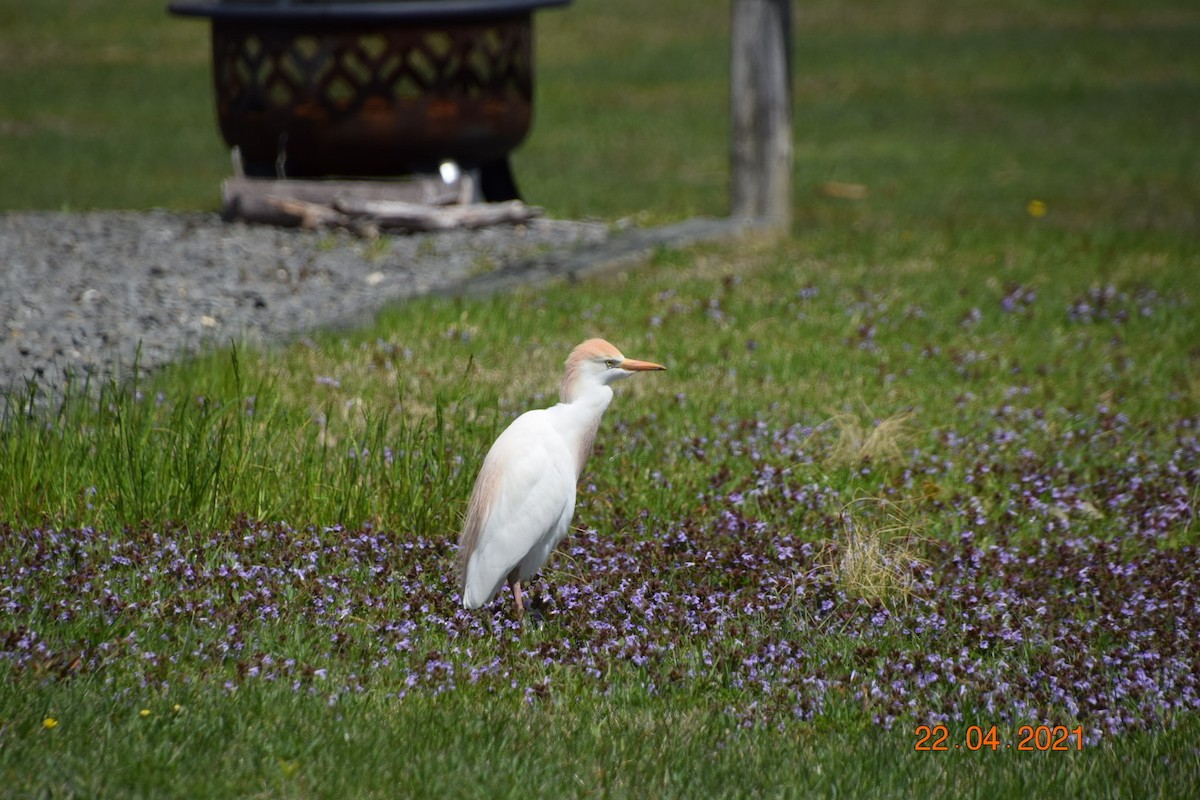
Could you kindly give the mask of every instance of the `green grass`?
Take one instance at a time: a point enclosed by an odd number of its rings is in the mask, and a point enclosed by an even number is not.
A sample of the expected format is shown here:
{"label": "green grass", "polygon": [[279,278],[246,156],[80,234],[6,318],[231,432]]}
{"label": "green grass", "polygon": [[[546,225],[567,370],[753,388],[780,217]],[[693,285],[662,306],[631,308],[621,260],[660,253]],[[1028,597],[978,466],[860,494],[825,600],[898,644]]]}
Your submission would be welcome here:
{"label": "green grass", "polygon": [[402,406],[373,397],[370,407],[333,389],[323,394],[307,392],[304,402],[280,393],[275,380],[260,371],[253,385],[242,385],[237,349],[216,369],[200,366],[180,372],[169,391],[112,383],[100,389],[98,398],[87,393],[87,386],[71,387],[66,400],[48,418],[26,394],[8,405],[2,421],[9,434],[0,447],[6,459],[5,478],[9,479],[6,519],[33,524],[40,522],[116,526],[144,520],[175,520],[206,527],[227,525],[243,513],[257,519],[351,519],[358,523],[395,515],[401,509],[416,528],[447,521],[429,504],[427,486],[431,481],[459,493],[469,491],[469,475],[447,472],[454,456],[465,447],[464,436],[487,437],[494,429],[462,424],[453,436],[437,398],[428,413],[409,415],[397,412]]}
{"label": "green grass", "polygon": [[[1155,234],[1139,249],[1097,251],[1079,234],[1032,229],[987,248],[946,248],[940,234],[868,245],[868,253],[840,251],[840,232],[808,236],[762,253],[717,250],[664,260],[650,271],[593,282],[585,292],[561,286],[477,301],[431,300],[383,312],[374,328],[260,352],[227,352],[169,369],[151,387],[107,387],[96,412],[80,392],[47,422],[9,408],[0,479],[8,487],[6,516],[13,521],[114,527],[146,519],[223,526],[240,514],[322,524],[382,521],[419,531],[455,529],[455,507],[431,508],[422,499],[426,483],[444,486],[454,498],[465,494],[485,443],[520,409],[553,402],[562,356],[584,334],[610,334],[627,353],[667,362],[670,373],[624,385],[607,424],[630,428],[629,477],[660,471],[676,491],[667,495],[639,480],[622,488],[632,502],[678,515],[709,480],[676,443],[711,434],[715,420],[756,419],[771,425],[816,427],[815,444],[830,448],[826,471],[867,492],[889,477],[901,447],[934,448],[946,429],[986,428],[996,407],[1061,408],[1059,425],[1072,426],[1108,401],[1146,432],[1141,447],[1169,446],[1173,435],[1163,421],[1196,413],[1198,397],[1189,347],[1200,335],[1187,286],[1200,258],[1186,245]],[[1121,326],[1069,322],[1067,308],[1098,285],[1121,286],[1131,319]],[[999,310],[1010,285],[1034,288],[1038,298],[1024,314]],[[880,433],[876,421],[908,414],[899,443]],[[854,476],[855,459],[874,462],[875,475]],[[1138,292],[1148,296],[1149,317],[1138,313]],[[733,473],[740,457],[722,453]]]}
{"label": "green grass", "polygon": [[166,4],[151,0],[127,3],[80,1],[35,6],[7,0],[0,4],[3,44],[0,48],[0,170],[6,177],[0,208],[216,208],[219,181],[230,168],[217,133],[207,66],[208,50],[204,27],[182,24],[166,16]]}
{"label": "green grass", "polygon": [[[111,566],[112,589],[135,608],[94,608],[59,621],[51,606],[102,592],[46,577],[33,600],[0,586],[0,601],[21,607],[0,625],[0,644],[34,629],[56,653],[26,668],[0,662],[0,796],[448,796],[1189,796],[1197,780],[1197,715],[1175,712],[1072,753],[915,752],[914,716],[885,729],[850,693],[811,718],[746,710],[752,695],[731,682],[745,652],[734,641],[790,639],[843,682],[908,648],[936,650],[944,640],[889,634],[873,656],[845,630],[804,617],[746,616],[740,636],[714,643],[717,671],[667,685],[663,676],[702,665],[702,635],[661,663],[613,662],[602,689],[581,671],[526,655],[577,635],[574,618],[539,629],[451,636],[420,626],[403,658],[372,670],[389,621],[419,624],[451,614],[446,587],[407,597],[350,558],[345,532],[368,524],[394,545],[452,539],[487,443],[520,410],[553,402],[559,367],[570,346],[594,333],[670,368],[620,385],[583,485],[576,523],[657,564],[660,531],[710,532],[743,493],[739,514],[819,548],[817,563],[849,597],[899,608],[909,590],[893,561],[931,556],[971,526],[980,542],[1036,548],[1050,519],[1021,504],[1028,476],[1055,475],[1054,490],[1085,487],[1068,515],[1072,534],[1136,549],[1196,547],[1194,487],[1161,543],[1128,540],[1116,492],[1145,466],[1144,499],[1162,488],[1200,413],[1195,276],[1200,269],[1199,51],[1200,13],[1184,2],[924,2],[874,6],[821,2],[796,6],[796,218],[788,241],[660,251],[643,270],[487,299],[425,300],[388,310],[364,331],[328,333],[263,352],[241,347],[171,367],[135,386],[79,387],[47,414],[11,397],[0,424],[0,559],[16,586],[19,566],[40,556],[17,531],[70,530],[64,559],[146,551],[158,537],[179,542],[189,563],[214,570],[249,563],[269,544],[244,539],[246,520],[286,523],[322,543],[316,575],[345,577],[354,611],[339,628],[322,615],[323,588],[297,578],[277,620],[260,622],[235,591],[214,601],[213,620],[170,615],[162,598],[200,602],[177,575]],[[229,171],[212,116],[204,25],[167,17],[164,3],[71,2],[54,8],[0,1],[0,208],[215,207],[217,182]],[[727,3],[582,2],[538,17],[538,121],[514,162],[524,192],[556,215],[660,221],[726,211]],[[447,690],[398,692],[431,652],[465,668],[498,657],[513,676]],[[808,510],[752,489],[770,469],[832,497]],[[301,687],[246,679],[264,653],[295,658]],[[583,557],[560,555],[547,574],[552,587],[586,581]],[[299,539],[270,551],[282,569],[301,567]],[[829,197],[829,181],[864,184],[865,199]],[[974,720],[1012,739],[1016,728],[980,710]],[[231,623],[247,651],[221,657]],[[986,657],[1039,664],[1033,648]],[[831,543],[859,534],[857,561]],[[696,573],[695,586],[747,578]],[[947,632],[954,649],[974,646],[962,631]],[[71,648],[87,652],[94,666],[72,666]],[[36,563],[54,577],[72,562]],[[360,693],[339,689],[369,673]],[[525,688],[551,687],[530,704]],[[949,727],[960,741],[970,718]]]}
{"label": "green grass", "polygon": [[[352,698],[333,711],[285,692],[253,689],[232,698],[199,693],[174,707],[152,702],[143,718],[139,702],[98,702],[95,694],[62,710],[58,728],[42,730],[36,693],[22,704],[34,719],[16,732],[44,771],[39,782],[51,796],[191,796],[352,797],[477,797],[484,787],[495,797],[560,796],[754,797],[908,796],[912,791],[934,798],[1085,795],[1116,798],[1134,796],[1188,796],[1195,781],[1195,720],[1163,735],[1136,735],[1080,753],[978,752],[915,752],[912,731],[896,731],[886,736],[861,728],[731,729],[725,719],[706,710],[704,696],[648,699],[635,693],[602,699],[589,696],[553,707],[497,704],[456,696],[397,702],[378,697]],[[103,721],[84,726],[79,719]]]}

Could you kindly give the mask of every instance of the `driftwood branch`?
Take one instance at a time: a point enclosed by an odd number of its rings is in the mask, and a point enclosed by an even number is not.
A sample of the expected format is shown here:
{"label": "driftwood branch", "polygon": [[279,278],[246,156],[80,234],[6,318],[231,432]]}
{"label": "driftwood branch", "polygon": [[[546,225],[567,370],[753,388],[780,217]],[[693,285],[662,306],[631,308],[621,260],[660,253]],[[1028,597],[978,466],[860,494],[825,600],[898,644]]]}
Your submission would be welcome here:
{"label": "driftwood branch", "polygon": [[542,210],[515,200],[505,202],[436,207],[399,201],[364,201],[357,198],[343,197],[334,202],[334,209],[351,217],[363,217],[373,220],[382,227],[394,227],[417,231],[431,231],[461,228],[479,228],[499,224],[525,221],[540,215]]}

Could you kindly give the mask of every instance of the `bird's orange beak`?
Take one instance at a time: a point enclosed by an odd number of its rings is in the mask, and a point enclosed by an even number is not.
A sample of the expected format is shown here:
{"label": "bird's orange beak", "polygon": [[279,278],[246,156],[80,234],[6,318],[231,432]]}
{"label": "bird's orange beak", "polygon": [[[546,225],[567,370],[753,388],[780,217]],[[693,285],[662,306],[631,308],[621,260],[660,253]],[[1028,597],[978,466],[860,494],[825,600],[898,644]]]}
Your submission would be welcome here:
{"label": "bird's orange beak", "polygon": [[666,367],[656,363],[644,361],[640,361],[631,359],[624,359],[618,366],[622,369],[630,371],[645,371],[666,370]]}

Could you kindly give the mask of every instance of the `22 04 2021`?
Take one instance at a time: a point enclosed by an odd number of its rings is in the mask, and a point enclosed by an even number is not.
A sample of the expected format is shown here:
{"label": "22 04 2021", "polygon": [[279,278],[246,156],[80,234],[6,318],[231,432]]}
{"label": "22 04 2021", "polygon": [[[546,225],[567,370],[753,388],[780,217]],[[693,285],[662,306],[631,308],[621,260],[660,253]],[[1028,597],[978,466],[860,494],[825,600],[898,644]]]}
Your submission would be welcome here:
{"label": "22 04 2021", "polygon": [[948,727],[940,725],[919,725],[914,728],[916,751],[946,751],[964,749],[971,751],[1014,749],[1020,751],[1081,751],[1083,747],[1083,734],[1082,725],[1072,729],[1065,726],[1029,725],[1019,726],[1015,741],[1002,741],[996,725],[986,728],[977,725],[969,726],[961,740],[953,741]]}

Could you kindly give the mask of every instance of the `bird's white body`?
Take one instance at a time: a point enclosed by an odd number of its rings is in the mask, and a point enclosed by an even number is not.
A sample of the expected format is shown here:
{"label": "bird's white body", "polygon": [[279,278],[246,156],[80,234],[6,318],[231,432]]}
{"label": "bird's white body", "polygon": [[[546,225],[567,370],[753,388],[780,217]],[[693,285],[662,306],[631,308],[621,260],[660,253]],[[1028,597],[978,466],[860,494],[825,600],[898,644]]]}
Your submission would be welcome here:
{"label": "bird's white body", "polygon": [[477,608],[488,602],[507,583],[512,585],[519,615],[523,610],[519,584],[536,575],[568,530],[574,514],[577,486],[602,416],[614,396],[610,382],[642,370],[663,369],[660,365],[626,359],[611,345],[601,340],[590,340],[576,348],[568,362],[558,405],[521,414],[496,440],[486,456],[474,487],[459,543],[462,599],[465,608]]}
{"label": "bird's white body", "polygon": [[[482,466],[476,486],[488,490],[488,507],[477,510],[479,518],[470,522],[482,525],[477,543],[466,564],[462,603],[469,608],[477,608],[490,600],[513,574],[516,581],[526,581],[538,572],[567,531],[574,514],[577,481],[583,465],[579,461],[580,441],[570,441],[569,432],[576,427],[570,418],[580,413],[570,405],[561,403],[551,408],[527,412],[514,421],[494,443]],[[595,415],[597,420],[607,404],[606,400]]]}

